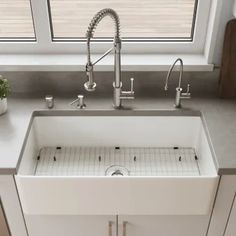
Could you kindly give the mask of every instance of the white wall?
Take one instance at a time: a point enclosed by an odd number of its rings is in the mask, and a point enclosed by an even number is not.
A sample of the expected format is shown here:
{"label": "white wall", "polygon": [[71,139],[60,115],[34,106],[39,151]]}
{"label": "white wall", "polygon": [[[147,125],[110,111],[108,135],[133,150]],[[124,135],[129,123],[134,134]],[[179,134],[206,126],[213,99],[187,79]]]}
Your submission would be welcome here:
{"label": "white wall", "polygon": [[233,9],[234,13],[234,17],[236,18],[236,0],[234,2],[234,9],[233,7],[234,11]]}
{"label": "white wall", "polygon": [[225,28],[227,23],[230,19],[234,18],[234,15],[236,15],[236,0],[223,0],[222,6],[219,23],[217,36],[216,39],[216,43],[214,51],[213,62],[213,63],[217,65],[221,65],[221,60],[223,44],[224,40]]}

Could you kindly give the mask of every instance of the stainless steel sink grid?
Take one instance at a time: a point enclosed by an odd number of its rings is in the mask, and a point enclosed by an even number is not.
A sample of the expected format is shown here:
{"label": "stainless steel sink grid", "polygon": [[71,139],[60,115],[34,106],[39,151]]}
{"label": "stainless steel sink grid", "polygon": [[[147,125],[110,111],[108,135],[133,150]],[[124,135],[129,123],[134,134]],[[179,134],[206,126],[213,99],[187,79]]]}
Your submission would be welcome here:
{"label": "stainless steel sink grid", "polygon": [[[157,148],[153,147],[149,148],[145,147],[70,147],[45,147],[40,150],[40,154],[36,157],[38,161],[35,168],[35,175],[38,176],[106,176],[107,170],[113,166],[119,166],[124,169],[127,169],[129,176],[200,176],[200,170],[198,164],[198,160],[194,148],[184,148],[180,147],[164,148]],[[120,174],[115,173],[113,174],[109,172],[108,176],[123,176]]]}

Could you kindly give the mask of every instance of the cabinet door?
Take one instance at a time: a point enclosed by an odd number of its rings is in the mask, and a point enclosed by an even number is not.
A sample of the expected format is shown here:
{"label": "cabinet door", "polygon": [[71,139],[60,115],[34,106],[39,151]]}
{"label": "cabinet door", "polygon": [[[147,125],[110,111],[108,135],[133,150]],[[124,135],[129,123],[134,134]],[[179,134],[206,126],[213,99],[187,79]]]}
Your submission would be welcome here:
{"label": "cabinet door", "polygon": [[41,216],[25,215],[26,222],[28,231],[30,236],[72,236],[115,236],[116,228],[116,221],[115,216],[54,216],[50,215],[46,216],[47,215]]}
{"label": "cabinet door", "polygon": [[209,216],[123,216],[119,217],[119,236],[174,236],[172,235],[179,236],[206,236],[207,228],[209,220]]}
{"label": "cabinet door", "polygon": [[[0,178],[0,201],[2,205],[3,212],[1,213],[4,214],[0,216],[1,220],[0,227],[0,236],[7,235],[9,230],[10,235],[15,236],[26,236],[27,234],[23,216],[15,184],[13,176],[5,175],[1,175]],[[8,224],[9,229],[6,229],[6,225],[3,224]],[[3,217],[4,219],[5,223],[2,221]]]}
{"label": "cabinet door", "polygon": [[235,236],[236,234],[236,193],[235,193],[233,202],[232,207],[231,209],[228,223],[226,227],[226,231],[225,236]]}
{"label": "cabinet door", "polygon": [[236,176],[234,175],[230,175],[226,176],[222,176],[219,185],[212,215],[208,233],[207,236],[235,236],[236,234],[236,228],[235,224],[236,220],[236,205],[235,201],[236,187]]}
{"label": "cabinet door", "polygon": [[2,203],[0,201],[0,228],[1,236],[10,236],[10,233],[6,219],[5,213],[3,209]]}

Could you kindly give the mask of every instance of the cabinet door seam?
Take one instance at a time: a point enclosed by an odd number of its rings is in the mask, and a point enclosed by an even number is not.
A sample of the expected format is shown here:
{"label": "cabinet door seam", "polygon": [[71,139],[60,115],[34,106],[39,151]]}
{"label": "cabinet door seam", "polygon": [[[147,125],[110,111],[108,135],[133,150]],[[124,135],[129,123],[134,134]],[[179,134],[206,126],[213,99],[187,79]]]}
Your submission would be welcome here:
{"label": "cabinet door seam", "polygon": [[20,199],[18,190],[15,178],[16,177],[12,176],[14,182],[15,188],[17,195],[17,196],[19,203],[21,211],[21,212],[23,219],[24,224],[27,236],[29,236],[29,234],[26,222],[25,216],[23,211],[22,204]]}
{"label": "cabinet door seam", "polygon": [[236,193],[235,191],[232,203],[230,209],[227,219],[224,231],[223,236],[225,236],[226,232],[229,222],[232,212],[232,208],[233,209],[236,197]]}
{"label": "cabinet door seam", "polygon": [[220,186],[221,180],[222,180],[222,176],[220,176],[219,181],[217,186],[217,190],[216,191],[214,200],[211,212],[209,221],[206,233],[206,236],[208,235],[209,231],[212,218],[214,210],[216,203],[217,198]]}

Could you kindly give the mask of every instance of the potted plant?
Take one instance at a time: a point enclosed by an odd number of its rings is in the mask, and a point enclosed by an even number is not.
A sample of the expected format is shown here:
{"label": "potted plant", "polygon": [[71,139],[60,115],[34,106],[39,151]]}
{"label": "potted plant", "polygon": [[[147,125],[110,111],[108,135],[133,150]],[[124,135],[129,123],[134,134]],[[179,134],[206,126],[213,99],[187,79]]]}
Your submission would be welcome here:
{"label": "potted plant", "polygon": [[4,77],[0,75],[0,115],[4,114],[7,110],[7,96],[9,95],[10,91],[10,86],[8,80],[4,78]]}

